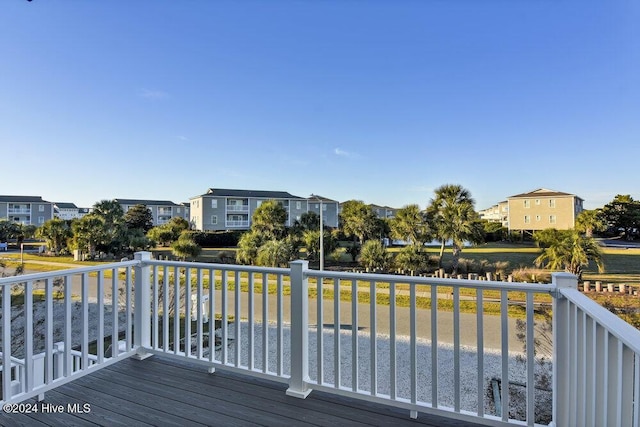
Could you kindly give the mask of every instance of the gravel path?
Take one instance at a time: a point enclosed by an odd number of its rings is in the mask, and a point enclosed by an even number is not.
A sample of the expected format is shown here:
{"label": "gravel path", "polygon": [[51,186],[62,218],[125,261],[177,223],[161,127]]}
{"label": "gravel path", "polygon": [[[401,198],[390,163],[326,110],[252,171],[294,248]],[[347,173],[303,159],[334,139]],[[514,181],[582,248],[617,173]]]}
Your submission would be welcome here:
{"label": "gravel path", "polygon": [[[340,386],[349,388],[353,388],[353,379],[357,375],[359,392],[370,394],[371,390],[372,368],[376,370],[377,392],[381,394],[390,394],[390,341],[388,336],[380,335],[376,338],[377,360],[373,368],[371,362],[371,349],[372,341],[369,333],[361,331],[357,333],[358,360],[356,372],[352,369],[353,339],[352,331],[340,330]],[[460,351],[461,393],[461,410],[477,412],[478,399],[477,394],[478,371],[476,347],[462,346]],[[450,344],[442,343],[437,346],[437,391],[438,405],[452,408],[454,404],[454,350]],[[432,345],[429,340],[417,339],[417,397],[419,402],[432,402]],[[398,397],[411,399],[410,345],[409,337],[399,337],[396,341],[396,386]],[[322,334],[324,346],[322,354],[324,370],[324,385],[333,385],[335,376],[334,365],[334,328],[325,328]],[[484,349],[484,371],[480,374],[484,390],[488,390],[492,378],[500,378],[502,374],[502,358],[497,351]],[[514,351],[509,358],[509,382],[526,384],[526,363]],[[317,329],[311,329],[309,333],[309,376],[312,381],[317,381],[318,352]],[[254,367],[261,370],[263,365],[262,354],[263,342],[261,325],[255,324],[254,329]],[[269,371],[276,372],[276,328],[269,325],[268,336]],[[241,365],[248,365],[248,326],[244,321],[241,326]],[[290,329],[284,328],[283,358],[285,373],[290,372]],[[546,361],[540,361],[536,366],[536,374],[550,374],[551,364]],[[493,413],[492,402],[484,395],[483,399],[486,413]],[[227,361],[234,361],[234,345],[230,344]],[[541,400],[543,392],[536,390],[537,398]],[[216,351],[216,359],[221,358],[221,350]],[[521,406],[524,402],[515,402]]]}

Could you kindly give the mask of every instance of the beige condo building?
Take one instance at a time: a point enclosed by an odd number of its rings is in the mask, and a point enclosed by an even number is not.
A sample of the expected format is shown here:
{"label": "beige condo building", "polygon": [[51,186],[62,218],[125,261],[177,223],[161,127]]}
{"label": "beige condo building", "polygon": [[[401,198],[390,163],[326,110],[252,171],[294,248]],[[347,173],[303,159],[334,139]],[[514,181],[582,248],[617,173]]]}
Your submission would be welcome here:
{"label": "beige condo building", "polygon": [[512,196],[507,198],[508,220],[508,227],[510,231],[531,232],[551,228],[562,230],[574,228],[577,215],[584,210],[583,205],[584,200],[576,195],[542,188],[533,191]]}

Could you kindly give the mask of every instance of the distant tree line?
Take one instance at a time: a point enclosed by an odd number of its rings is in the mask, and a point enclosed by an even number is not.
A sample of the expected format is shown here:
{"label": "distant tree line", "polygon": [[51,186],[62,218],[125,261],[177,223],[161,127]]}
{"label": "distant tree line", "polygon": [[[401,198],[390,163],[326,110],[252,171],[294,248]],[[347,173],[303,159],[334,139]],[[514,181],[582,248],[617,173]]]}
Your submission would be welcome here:
{"label": "distant tree line", "polygon": [[[96,258],[100,254],[117,258],[129,255],[136,251],[145,250],[158,245],[171,245],[178,241],[184,232],[189,229],[189,222],[181,218],[173,218],[165,224],[154,227],[151,211],[145,205],[135,205],[125,213],[119,203],[114,200],[103,200],[94,204],[92,212],[79,219],[67,220],[55,218],[45,222],[41,227],[27,226],[7,221],[0,221],[0,241],[15,240],[19,243],[26,238],[34,237],[45,241],[48,251],[54,255],[69,254],[78,249],[90,259]],[[193,255],[195,251],[192,247],[190,252],[179,252],[179,256],[183,258]],[[185,239],[181,242],[183,249]]]}
{"label": "distant tree line", "polygon": [[[158,246],[171,247],[173,254],[182,259],[195,259],[201,252],[201,247],[228,247],[237,245],[236,263],[283,267],[290,261],[299,257],[302,248],[307,259],[316,263],[321,251],[331,259],[340,258],[339,242],[345,242],[340,250],[367,269],[386,270],[392,268],[415,272],[427,271],[432,268],[442,268],[445,245],[451,245],[451,263],[447,267],[452,274],[458,273],[461,254],[465,245],[504,239],[509,237],[501,224],[481,220],[475,210],[475,202],[468,190],[459,185],[447,184],[438,187],[424,209],[416,204],[404,206],[391,219],[379,218],[370,206],[359,200],[349,200],[341,205],[338,228],[320,227],[319,215],[311,211],[304,214],[288,228],[286,209],[277,201],[265,201],[253,213],[251,229],[245,232],[206,232],[191,230],[187,219],[175,218],[154,228],[151,211],[143,205],[135,205],[125,213],[120,204],[113,200],[102,200],[94,205],[91,213],[79,219],[69,221],[55,218],[38,227],[0,220],[0,241],[13,240],[19,242],[34,237],[44,240],[51,254],[66,254],[78,249],[91,259],[101,254],[119,257]],[[591,261],[600,269],[604,268],[598,246],[591,240],[594,234],[621,235],[628,239],[636,237],[640,228],[640,202],[627,195],[618,195],[601,209],[583,211],[577,216],[575,230],[562,231],[551,229],[534,233],[534,240],[542,250],[536,265],[553,269],[563,268],[579,275]],[[400,240],[406,244],[394,257],[386,249],[386,243]],[[439,241],[440,249],[437,256],[427,254],[425,243]],[[320,248],[320,233],[323,233],[324,248]]]}

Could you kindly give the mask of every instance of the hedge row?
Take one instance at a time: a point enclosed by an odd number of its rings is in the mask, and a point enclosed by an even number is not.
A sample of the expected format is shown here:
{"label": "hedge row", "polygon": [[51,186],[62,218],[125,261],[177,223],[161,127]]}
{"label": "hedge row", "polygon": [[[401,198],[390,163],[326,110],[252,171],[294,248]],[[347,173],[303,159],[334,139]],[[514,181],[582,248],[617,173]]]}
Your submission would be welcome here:
{"label": "hedge row", "polygon": [[194,241],[201,247],[206,248],[229,247],[233,247],[237,246],[239,240],[244,231],[188,231]]}

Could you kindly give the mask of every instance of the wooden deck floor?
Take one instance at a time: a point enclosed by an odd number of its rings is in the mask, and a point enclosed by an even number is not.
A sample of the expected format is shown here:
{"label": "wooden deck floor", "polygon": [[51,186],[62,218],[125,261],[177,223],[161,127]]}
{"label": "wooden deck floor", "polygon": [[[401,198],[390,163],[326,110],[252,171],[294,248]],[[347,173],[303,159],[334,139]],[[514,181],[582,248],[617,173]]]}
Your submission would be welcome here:
{"label": "wooden deck floor", "polygon": [[[416,425],[446,427],[468,426],[469,423],[421,414],[416,420],[410,419],[407,411],[314,391],[304,400],[287,396],[285,384],[219,371],[211,375],[205,369],[155,356],[143,361],[129,359],[115,364],[46,393],[44,401],[39,404],[63,405],[64,413],[39,413],[28,415],[0,414],[0,426],[128,426],[303,426],[394,426]],[[66,411],[67,404],[90,404],[90,412],[71,414]]]}

